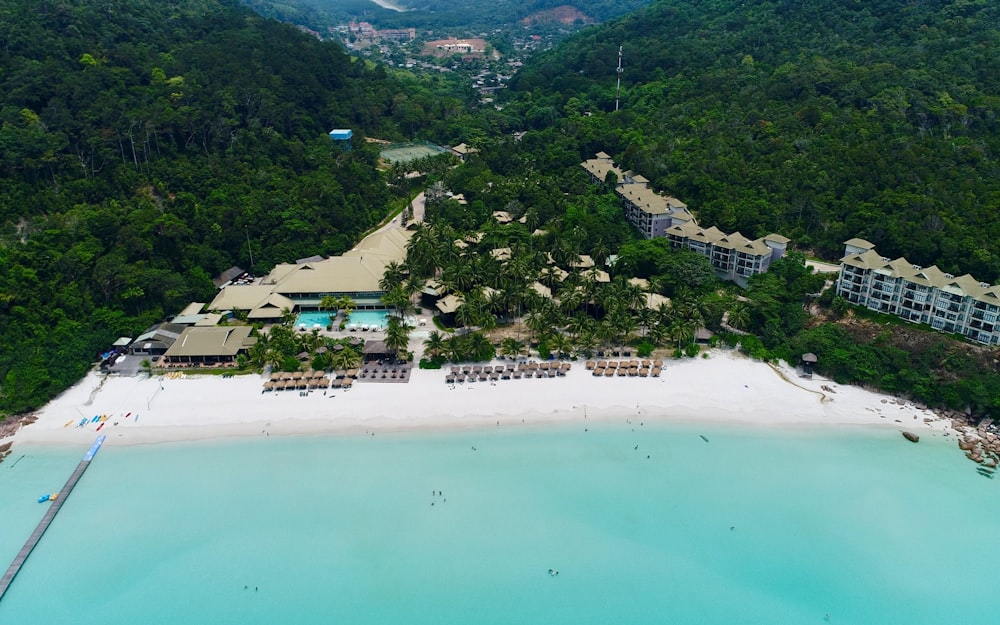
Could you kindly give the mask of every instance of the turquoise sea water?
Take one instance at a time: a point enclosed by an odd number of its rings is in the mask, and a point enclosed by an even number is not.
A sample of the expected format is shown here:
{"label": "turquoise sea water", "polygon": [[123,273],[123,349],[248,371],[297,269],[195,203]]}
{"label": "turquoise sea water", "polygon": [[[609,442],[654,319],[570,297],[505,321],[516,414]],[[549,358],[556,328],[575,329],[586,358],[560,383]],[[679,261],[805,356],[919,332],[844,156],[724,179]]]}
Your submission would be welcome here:
{"label": "turquoise sea water", "polygon": [[[1000,515],[1000,481],[986,479],[946,441],[929,438],[914,446],[894,432],[875,429],[775,430],[582,422],[574,425],[308,438],[262,437],[258,439],[103,448],[0,605],[0,623],[220,623],[498,623],[767,623],[971,624],[996,622],[995,564],[1000,558],[996,529]],[[20,447],[0,468],[0,556],[5,567],[45,510],[36,496],[59,488],[86,450]]]}

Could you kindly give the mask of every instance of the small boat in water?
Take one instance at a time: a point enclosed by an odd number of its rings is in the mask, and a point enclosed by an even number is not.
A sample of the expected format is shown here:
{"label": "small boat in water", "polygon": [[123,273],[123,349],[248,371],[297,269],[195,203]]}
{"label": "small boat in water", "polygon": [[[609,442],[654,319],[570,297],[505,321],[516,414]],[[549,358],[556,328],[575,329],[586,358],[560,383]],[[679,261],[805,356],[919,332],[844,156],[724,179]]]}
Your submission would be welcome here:
{"label": "small boat in water", "polygon": [[48,494],[38,497],[38,503],[43,503],[53,501],[58,497],[58,493],[50,493],[52,494]]}

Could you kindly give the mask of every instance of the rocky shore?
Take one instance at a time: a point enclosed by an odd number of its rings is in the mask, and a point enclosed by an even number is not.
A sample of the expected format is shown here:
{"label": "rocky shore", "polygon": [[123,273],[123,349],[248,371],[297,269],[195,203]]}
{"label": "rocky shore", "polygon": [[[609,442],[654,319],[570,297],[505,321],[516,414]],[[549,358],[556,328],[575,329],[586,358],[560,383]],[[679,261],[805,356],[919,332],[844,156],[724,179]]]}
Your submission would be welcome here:
{"label": "rocky shore", "polygon": [[[17,433],[21,427],[35,422],[39,418],[35,413],[18,417],[13,417],[0,422],[0,440],[8,438]],[[11,440],[0,444],[0,463],[10,454],[13,443]]]}
{"label": "rocky shore", "polygon": [[943,415],[951,419],[952,426],[958,434],[958,447],[964,451],[967,458],[989,469],[996,469],[1000,461],[1000,437],[997,425],[987,420],[983,420],[978,423],[973,422],[969,416],[961,413],[948,412]]}

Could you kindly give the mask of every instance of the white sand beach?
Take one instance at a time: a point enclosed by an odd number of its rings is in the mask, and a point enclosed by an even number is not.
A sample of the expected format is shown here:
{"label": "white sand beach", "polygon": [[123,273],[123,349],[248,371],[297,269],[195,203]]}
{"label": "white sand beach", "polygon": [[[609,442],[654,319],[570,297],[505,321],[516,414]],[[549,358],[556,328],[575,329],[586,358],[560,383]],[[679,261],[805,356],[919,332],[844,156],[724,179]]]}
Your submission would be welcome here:
{"label": "white sand beach", "polygon": [[[728,422],[762,426],[799,426],[845,424],[891,427],[923,435],[949,435],[950,421],[908,402],[823,379],[798,379],[793,369],[752,361],[732,351],[710,350],[707,358],[668,361],[660,378],[594,378],[580,360],[565,378],[506,380],[448,386],[444,381],[446,371],[413,370],[409,383],[359,383],[349,390],[310,391],[305,397],[297,391],[262,392],[263,376],[107,377],[92,373],[40,411],[38,421],[21,429],[14,437],[15,443],[56,444],[89,444],[99,424],[88,422],[94,415],[109,415],[100,433],[108,434],[108,444],[138,444],[235,436],[258,436],[378,431],[418,428],[462,428],[610,419],[664,420],[689,423]],[[86,417],[88,424],[77,426]]]}

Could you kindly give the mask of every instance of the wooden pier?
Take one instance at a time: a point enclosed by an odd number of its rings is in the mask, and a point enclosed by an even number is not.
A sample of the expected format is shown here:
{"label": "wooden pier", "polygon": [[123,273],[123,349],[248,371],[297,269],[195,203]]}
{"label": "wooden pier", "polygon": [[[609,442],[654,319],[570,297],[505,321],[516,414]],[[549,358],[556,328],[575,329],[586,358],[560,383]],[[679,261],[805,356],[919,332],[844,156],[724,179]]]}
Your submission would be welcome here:
{"label": "wooden pier", "polygon": [[49,508],[0,580],[0,601],[15,577],[45,532],[87,468],[106,437],[102,434],[95,442],[66,482],[56,499],[50,503]]}

